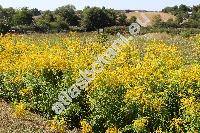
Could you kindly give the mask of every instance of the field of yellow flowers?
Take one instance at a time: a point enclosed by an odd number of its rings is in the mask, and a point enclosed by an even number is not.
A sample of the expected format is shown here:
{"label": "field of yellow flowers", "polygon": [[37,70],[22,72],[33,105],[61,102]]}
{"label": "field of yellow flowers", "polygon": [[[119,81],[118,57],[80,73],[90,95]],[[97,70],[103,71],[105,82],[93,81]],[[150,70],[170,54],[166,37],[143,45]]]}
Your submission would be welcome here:
{"label": "field of yellow flowers", "polygon": [[56,132],[64,132],[66,128],[71,129],[75,128],[80,128],[83,133],[129,133],[166,132],[175,133],[187,132],[196,133],[200,132],[200,35],[190,38],[181,38],[174,42],[163,40],[148,39],[137,37],[127,45],[125,45],[115,59],[111,61],[109,65],[106,65],[102,73],[98,74],[86,90],[82,91],[80,95],[74,99],[68,108],[58,116],[52,110],[52,104],[56,102],[58,97],[59,92],[70,87],[79,76],[79,70],[89,69],[91,65],[99,54],[103,53],[111,45],[114,38],[113,36],[89,34],[87,35],[72,33],[66,34],[55,34],[43,35],[39,34],[31,35],[6,35],[0,38],[0,98],[14,103],[15,107],[15,117],[23,117],[24,112],[27,110],[35,112],[51,120],[51,129]]}

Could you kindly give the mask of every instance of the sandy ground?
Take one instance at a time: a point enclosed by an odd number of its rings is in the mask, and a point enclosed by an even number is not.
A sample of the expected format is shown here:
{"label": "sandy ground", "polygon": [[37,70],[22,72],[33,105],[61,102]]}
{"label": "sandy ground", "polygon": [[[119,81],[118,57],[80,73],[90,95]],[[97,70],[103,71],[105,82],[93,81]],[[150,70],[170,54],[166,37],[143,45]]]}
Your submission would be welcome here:
{"label": "sandy ground", "polygon": [[2,100],[0,100],[0,133],[35,133],[44,133],[49,132],[46,127],[47,123],[44,119],[37,115],[29,112],[26,113],[28,114],[21,119],[15,118],[14,117],[12,114],[13,110],[9,104]]}

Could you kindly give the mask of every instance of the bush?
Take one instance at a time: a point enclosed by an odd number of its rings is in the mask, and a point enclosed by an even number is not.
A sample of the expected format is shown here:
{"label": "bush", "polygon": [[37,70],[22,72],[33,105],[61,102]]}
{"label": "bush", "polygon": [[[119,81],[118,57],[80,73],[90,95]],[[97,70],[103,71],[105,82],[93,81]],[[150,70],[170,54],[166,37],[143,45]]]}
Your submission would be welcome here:
{"label": "bush", "polygon": [[3,33],[1,34],[6,34],[8,31],[9,33],[10,27],[8,24],[2,22],[0,22],[0,34]]}
{"label": "bush", "polygon": [[180,34],[181,36],[186,37],[190,37],[192,33],[189,31],[182,31]]}
{"label": "bush", "polygon": [[105,132],[105,128],[106,129],[113,126],[122,127],[126,125],[128,121],[126,120],[125,119],[126,114],[123,109],[124,106],[125,108],[125,103],[123,102],[123,98],[125,93],[125,89],[124,87],[114,88],[108,87],[110,88],[100,88],[96,90],[90,95],[90,99],[89,100],[91,104],[91,111],[92,113],[89,118],[94,129],[94,132],[101,133],[101,132]]}
{"label": "bush", "polygon": [[108,34],[103,33],[99,33],[101,34],[98,34],[97,38],[97,42],[101,44],[102,43],[104,43],[108,41],[109,39],[108,38]]}
{"label": "bush", "polygon": [[87,29],[83,27],[71,26],[69,27],[70,31],[75,32],[85,32],[86,30]]}
{"label": "bush", "polygon": [[60,116],[60,117],[65,118],[65,119],[67,122],[70,129],[74,129],[76,126],[76,128],[80,128],[80,121],[89,117],[90,113],[91,113],[89,104],[88,104],[89,102],[87,97],[87,93],[84,91],[82,91],[80,95],[77,98],[73,99],[73,103],[67,108],[66,109]]}
{"label": "bush", "polygon": [[105,33],[111,34],[112,35],[116,35],[118,32],[121,33],[125,34],[128,33],[128,27],[124,26],[113,26],[111,27],[107,27],[104,29]]}
{"label": "bush", "polygon": [[51,22],[50,25],[50,30],[53,32],[59,32],[68,31],[69,30],[69,26],[66,22],[62,21],[63,22]]}
{"label": "bush", "polygon": [[39,32],[49,32],[51,27],[50,23],[46,22],[42,20],[38,20],[37,22],[36,20],[36,27],[37,27],[36,31]]}
{"label": "bush", "polygon": [[200,29],[192,28],[171,28],[173,27],[169,28],[171,27],[167,28],[166,26],[166,28],[150,27],[142,27],[140,33],[140,34],[144,35],[142,34],[153,33],[157,33],[155,32],[163,33],[167,33],[173,35],[180,35],[184,37],[194,36],[195,35],[200,34]]}
{"label": "bush", "polygon": [[17,25],[19,26],[15,26],[11,28],[14,32],[15,30],[15,33],[21,33],[25,34],[29,32],[34,32],[36,29],[36,27],[32,25],[28,26],[29,25]]}

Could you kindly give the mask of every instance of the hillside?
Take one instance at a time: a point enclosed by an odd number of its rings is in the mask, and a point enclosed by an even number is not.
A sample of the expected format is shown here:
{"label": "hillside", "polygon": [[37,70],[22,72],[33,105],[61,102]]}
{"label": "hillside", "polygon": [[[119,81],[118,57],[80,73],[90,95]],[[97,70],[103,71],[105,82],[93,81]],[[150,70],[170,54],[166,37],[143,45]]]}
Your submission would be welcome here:
{"label": "hillside", "polygon": [[167,13],[159,12],[128,12],[130,13],[126,13],[126,14],[128,18],[128,19],[132,17],[133,16],[137,17],[138,19],[138,17],[141,18],[141,14],[144,13],[151,21],[148,25],[152,25],[152,21],[155,16],[156,16],[160,15],[162,20],[166,22],[167,20],[171,19],[175,19],[175,16]]}

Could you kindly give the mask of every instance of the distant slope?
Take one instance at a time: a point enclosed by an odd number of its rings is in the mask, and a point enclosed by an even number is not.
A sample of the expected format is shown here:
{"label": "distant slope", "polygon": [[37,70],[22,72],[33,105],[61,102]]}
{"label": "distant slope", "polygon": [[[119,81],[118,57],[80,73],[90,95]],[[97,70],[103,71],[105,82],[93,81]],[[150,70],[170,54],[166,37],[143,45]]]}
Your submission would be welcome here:
{"label": "distant slope", "polygon": [[138,17],[141,18],[141,14],[143,13],[149,18],[151,22],[149,23],[148,24],[148,25],[152,25],[152,22],[154,21],[152,21],[154,17],[160,15],[162,20],[166,22],[167,20],[171,19],[175,19],[175,16],[167,13],[159,12],[128,12],[130,13],[126,13],[128,19],[129,19],[133,16],[137,17],[138,19]]}

